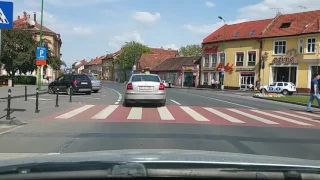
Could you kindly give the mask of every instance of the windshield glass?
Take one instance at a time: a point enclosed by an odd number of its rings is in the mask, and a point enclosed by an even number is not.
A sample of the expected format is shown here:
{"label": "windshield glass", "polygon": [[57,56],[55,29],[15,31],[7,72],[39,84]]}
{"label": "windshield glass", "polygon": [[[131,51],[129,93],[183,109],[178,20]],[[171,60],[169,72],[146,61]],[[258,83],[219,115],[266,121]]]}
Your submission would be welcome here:
{"label": "windshield glass", "polygon": [[133,82],[146,81],[156,82],[160,82],[160,80],[158,76],[152,75],[135,75],[133,76],[131,81]]}
{"label": "windshield glass", "polygon": [[[286,164],[298,164],[284,158],[302,159],[304,164],[313,160],[320,163],[320,0],[283,0],[278,2],[271,0],[220,1],[216,0],[162,0],[158,1],[136,0],[5,0],[0,3],[0,159],[34,155],[43,157],[49,155],[51,160],[59,156],[68,161],[72,160],[63,155],[84,156],[88,159],[104,151],[105,157],[123,158],[121,163],[141,161],[164,161],[187,163],[190,157],[198,159],[194,162],[217,161],[220,167],[219,159],[234,161],[247,168],[245,161],[271,165],[276,160]],[[28,168],[19,168],[28,175]],[[161,159],[158,154],[169,155]],[[2,172],[0,163],[0,180]]]}

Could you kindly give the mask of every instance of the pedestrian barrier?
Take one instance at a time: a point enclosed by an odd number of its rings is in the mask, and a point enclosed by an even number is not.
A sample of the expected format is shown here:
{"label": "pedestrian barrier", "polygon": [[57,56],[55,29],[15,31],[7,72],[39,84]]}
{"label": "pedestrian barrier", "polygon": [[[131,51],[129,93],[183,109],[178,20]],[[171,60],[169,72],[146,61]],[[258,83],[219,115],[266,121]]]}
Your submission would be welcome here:
{"label": "pedestrian barrier", "polygon": [[38,107],[39,103],[38,101],[39,99],[39,91],[37,87],[36,92],[36,106],[35,113],[39,113],[40,112]]}
{"label": "pedestrian barrier", "polygon": [[10,119],[11,110],[11,106],[10,108],[11,104],[11,89],[9,89],[8,92],[7,107],[7,111],[6,120],[10,120],[11,118]]}
{"label": "pedestrian barrier", "polygon": [[56,102],[55,107],[59,107],[58,101],[59,97],[59,88],[57,86],[56,93]]}

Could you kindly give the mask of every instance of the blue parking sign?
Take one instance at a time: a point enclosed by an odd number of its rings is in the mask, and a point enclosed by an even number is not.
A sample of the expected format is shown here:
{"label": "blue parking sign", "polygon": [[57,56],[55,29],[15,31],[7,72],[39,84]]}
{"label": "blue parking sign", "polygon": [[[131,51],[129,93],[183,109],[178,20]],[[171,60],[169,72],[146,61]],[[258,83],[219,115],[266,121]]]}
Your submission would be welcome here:
{"label": "blue parking sign", "polygon": [[37,47],[36,54],[36,60],[46,60],[47,58],[47,49],[44,47]]}

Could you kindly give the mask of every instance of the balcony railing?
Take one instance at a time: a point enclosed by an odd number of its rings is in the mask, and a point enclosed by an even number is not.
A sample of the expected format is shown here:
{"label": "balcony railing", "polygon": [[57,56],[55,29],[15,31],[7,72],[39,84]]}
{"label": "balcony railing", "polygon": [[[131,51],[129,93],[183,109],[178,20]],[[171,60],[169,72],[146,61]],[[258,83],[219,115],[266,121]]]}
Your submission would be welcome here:
{"label": "balcony railing", "polygon": [[209,67],[209,63],[205,63],[204,66],[205,67]]}

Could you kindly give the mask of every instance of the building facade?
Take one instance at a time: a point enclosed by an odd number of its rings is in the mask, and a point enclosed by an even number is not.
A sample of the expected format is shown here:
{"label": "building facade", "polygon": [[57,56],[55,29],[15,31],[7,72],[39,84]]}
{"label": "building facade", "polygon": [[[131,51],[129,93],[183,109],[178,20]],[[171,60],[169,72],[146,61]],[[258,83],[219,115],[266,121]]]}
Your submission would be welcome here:
{"label": "building facade", "polygon": [[319,34],[320,26],[318,20],[320,16],[320,10],[312,11],[292,14],[280,15],[276,18],[274,22],[263,35],[263,45],[262,52],[265,58],[265,68],[261,70],[262,72],[261,85],[268,85],[274,82],[293,82],[297,87],[297,92],[304,93],[308,93],[310,89],[310,82],[313,77],[320,72],[319,64],[320,32]]}

